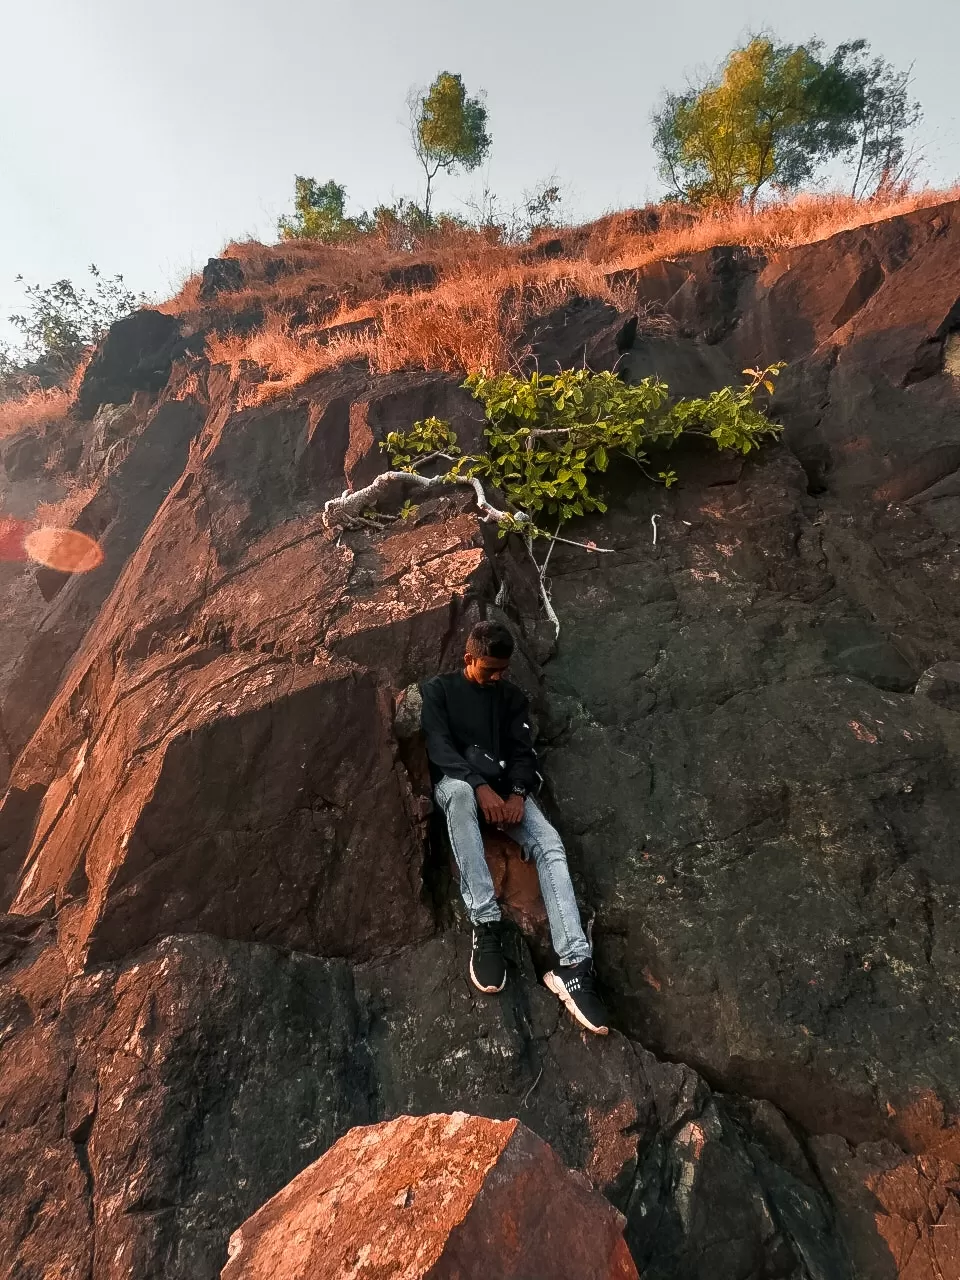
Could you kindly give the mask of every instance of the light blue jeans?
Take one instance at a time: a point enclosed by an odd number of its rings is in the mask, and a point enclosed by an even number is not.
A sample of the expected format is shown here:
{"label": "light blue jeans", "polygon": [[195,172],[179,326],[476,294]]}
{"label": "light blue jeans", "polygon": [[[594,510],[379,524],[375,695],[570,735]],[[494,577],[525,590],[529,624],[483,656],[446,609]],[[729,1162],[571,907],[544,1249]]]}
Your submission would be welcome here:
{"label": "light blue jeans", "polygon": [[[533,799],[526,797],[522,822],[503,829],[535,863],[550,927],[553,945],[561,965],[572,965],[589,957],[591,949],[583,931],[563,845],[557,832],[545,817]],[[460,874],[460,888],[469,919],[474,924],[500,921],[501,914],[484,851],[474,790],[467,782],[444,776],[435,788],[435,798],[446,818],[451,844]]]}

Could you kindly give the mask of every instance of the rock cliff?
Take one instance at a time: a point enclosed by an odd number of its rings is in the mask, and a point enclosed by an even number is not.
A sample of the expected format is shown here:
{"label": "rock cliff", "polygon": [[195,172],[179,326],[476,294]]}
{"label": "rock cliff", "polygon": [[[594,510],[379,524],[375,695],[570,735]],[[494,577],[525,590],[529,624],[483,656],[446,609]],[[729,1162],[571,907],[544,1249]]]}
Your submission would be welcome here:
{"label": "rock cliff", "polygon": [[[453,1109],[525,1123],[625,1214],[628,1247],[644,1280],[925,1280],[960,1274],[960,872],[954,841],[960,815],[960,207],[946,204],[765,257],[734,246],[638,270],[617,283],[670,321],[637,341],[620,366],[628,379],[659,371],[679,395],[733,381],[747,365],[789,360],[772,409],[786,427],[782,444],[748,460],[685,453],[677,490],[655,490],[625,471],[610,474],[610,513],[582,529],[616,555],[557,547],[549,567],[562,634],[554,646],[523,547],[497,539],[464,495],[432,500],[388,529],[326,530],[323,501],[378,474],[385,433],[437,412],[474,431],[471,406],[452,376],[424,371],[375,376],[359,363],[322,373],[286,396],[254,406],[179,324],[148,312],[114,327],[79,390],[84,456],[112,429],[123,446],[78,523],[105,551],[93,573],[44,582],[51,603],[37,627],[7,634],[2,683],[6,791],[0,811],[0,1093],[0,1272],[20,1280],[212,1279],[225,1264],[230,1233],[352,1126]],[[542,918],[519,889],[513,978],[502,1000],[481,1001],[466,983],[466,937],[443,845],[431,835],[422,747],[394,724],[403,689],[457,660],[471,622],[497,612],[518,633],[516,678],[534,697],[549,806],[565,838],[619,1035],[586,1043],[537,980],[546,962]],[[537,358],[612,365],[622,315],[588,302],[542,317],[529,336]]]}

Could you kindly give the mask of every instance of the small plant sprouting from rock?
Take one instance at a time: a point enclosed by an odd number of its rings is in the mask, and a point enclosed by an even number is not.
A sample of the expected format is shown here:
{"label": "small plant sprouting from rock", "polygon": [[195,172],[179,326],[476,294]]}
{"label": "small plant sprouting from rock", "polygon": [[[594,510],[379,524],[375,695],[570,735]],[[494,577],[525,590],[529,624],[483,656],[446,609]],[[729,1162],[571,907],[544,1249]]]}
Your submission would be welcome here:
{"label": "small plant sprouting from rock", "polygon": [[652,460],[651,451],[674,444],[681,436],[711,439],[718,449],[748,453],[782,430],[756,405],[759,392],[771,391],[782,365],[744,371],[749,380],[741,388],[725,387],[706,397],[670,401],[666,383],[650,377],[631,387],[613,373],[571,369],[554,375],[471,374],[464,384],[485,407],[487,448],[483,453],[463,454],[450,424],[434,417],[415,423],[409,432],[391,432],[383,444],[395,469],[410,472],[438,459],[448,461],[447,480],[478,480],[501,491],[509,502],[509,518],[500,522],[501,533],[522,524],[534,536],[556,536],[541,527],[540,521],[559,528],[574,517],[607,510],[596,482],[615,454],[631,459],[647,478],[671,487],[678,479],[674,470]]}
{"label": "small plant sprouting from rock", "polygon": [[[559,635],[560,623],[552,604],[545,575],[554,544],[560,542],[607,554],[613,549],[560,537],[560,528],[573,517],[608,509],[595,485],[615,454],[632,460],[648,478],[669,487],[678,479],[671,468],[654,469],[650,450],[671,445],[683,436],[711,439],[717,448],[747,454],[781,431],[756,403],[761,391],[771,392],[782,364],[744,371],[749,381],[739,388],[725,387],[706,397],[670,402],[667,384],[653,377],[628,387],[614,373],[572,369],[555,375],[471,374],[464,384],[485,405],[487,450],[465,455],[449,422],[433,417],[415,423],[408,432],[391,432],[380,446],[389,452],[393,468],[360,490],[348,491],[325,502],[323,520],[327,528],[361,526],[380,528],[399,517],[377,513],[377,503],[410,497],[403,490],[413,488],[419,495],[453,484],[472,486],[482,519],[498,524],[500,534],[520,533],[536,566],[545,612]],[[547,537],[551,544],[541,565],[532,554],[535,537]],[[498,488],[505,496],[505,510],[491,504],[485,486]],[[449,464],[438,475],[424,476],[417,468],[439,463]],[[540,521],[557,525],[552,534]]]}

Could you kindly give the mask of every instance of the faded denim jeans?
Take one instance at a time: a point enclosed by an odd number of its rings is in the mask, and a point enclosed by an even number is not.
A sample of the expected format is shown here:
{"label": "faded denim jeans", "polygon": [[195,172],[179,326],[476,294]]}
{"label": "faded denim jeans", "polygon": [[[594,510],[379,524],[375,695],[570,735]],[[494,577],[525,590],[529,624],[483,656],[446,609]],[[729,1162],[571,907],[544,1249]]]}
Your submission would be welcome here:
{"label": "faded denim jeans", "polygon": [[[591,949],[583,931],[562,840],[531,797],[526,797],[523,821],[504,830],[535,863],[550,927],[553,945],[561,965],[572,965],[591,956]],[[460,874],[461,893],[471,923],[476,924],[499,921],[501,914],[484,851],[475,793],[469,783],[444,776],[435,788],[435,798],[446,818],[451,844]]]}

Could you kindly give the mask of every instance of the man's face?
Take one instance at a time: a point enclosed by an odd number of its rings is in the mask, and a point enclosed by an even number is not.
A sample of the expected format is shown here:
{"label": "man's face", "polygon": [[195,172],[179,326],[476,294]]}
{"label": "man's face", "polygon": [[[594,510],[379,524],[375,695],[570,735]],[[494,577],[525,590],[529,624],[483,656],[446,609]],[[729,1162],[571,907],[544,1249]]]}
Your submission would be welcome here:
{"label": "man's face", "polygon": [[465,674],[468,679],[480,685],[488,685],[498,682],[504,675],[509,665],[509,659],[490,657],[477,657],[467,653],[465,657]]}

